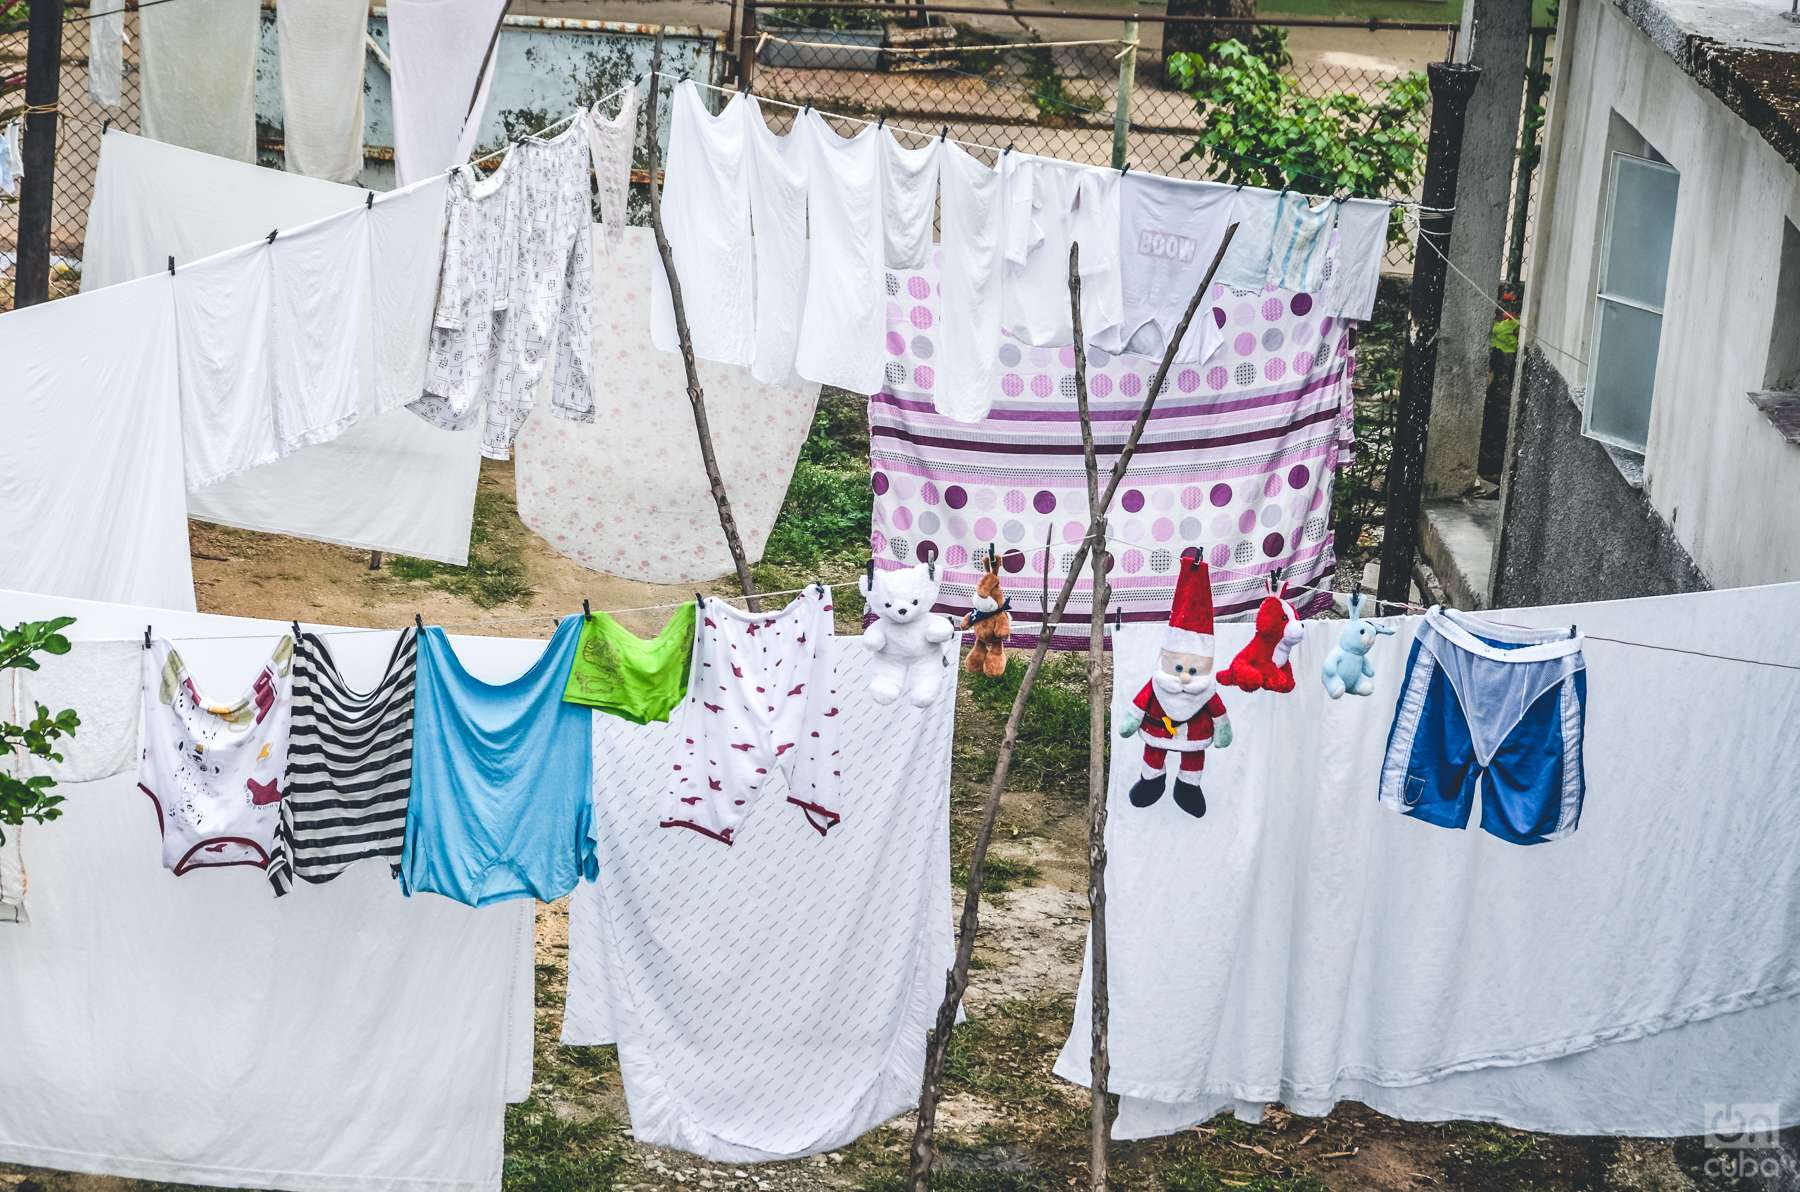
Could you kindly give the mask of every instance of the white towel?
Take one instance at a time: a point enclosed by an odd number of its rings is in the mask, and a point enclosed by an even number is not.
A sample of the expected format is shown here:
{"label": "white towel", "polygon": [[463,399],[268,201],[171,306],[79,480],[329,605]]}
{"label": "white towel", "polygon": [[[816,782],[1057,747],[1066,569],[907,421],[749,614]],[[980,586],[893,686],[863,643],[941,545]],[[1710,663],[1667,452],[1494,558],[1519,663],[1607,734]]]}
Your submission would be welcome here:
{"label": "white towel", "polygon": [[0,437],[0,576],[10,586],[66,597],[127,600],[170,608],[194,608],[183,480],[182,418],[176,354],[177,331],[171,279],[162,272],[146,279],[0,314],[0,358],[7,366],[7,429]]}
{"label": "white towel", "polygon": [[801,137],[776,135],[769,129],[755,96],[746,95],[751,164],[751,211],[755,273],[756,346],[752,372],[756,379],[768,384],[793,385],[802,383],[794,369],[806,292],[808,161]]}
{"label": "white towel", "polygon": [[[1108,881],[1112,1088],[1126,1098],[1116,1132],[1123,1138],[1183,1126],[1227,1107],[1252,1120],[1266,1101],[1315,1115],[1348,1098],[1423,1121],[1463,1117],[1566,1133],[1700,1134],[1707,1101],[1783,1102],[1789,1123],[1800,1114],[1800,1084],[1788,1045],[1800,1016],[1800,938],[1792,925],[1800,897],[1800,822],[1792,813],[1791,776],[1800,771],[1800,674],[1616,642],[1607,638],[1800,665],[1793,642],[1766,631],[1800,616],[1800,584],[1496,613],[1495,620],[1546,628],[1579,624],[1587,640],[1586,795],[1579,832],[1533,847],[1400,818],[1377,805],[1377,777],[1417,618],[1400,619],[1375,649],[1376,692],[1366,700],[1325,700],[1319,670],[1337,635],[1331,622],[1317,622],[1293,658],[1299,689],[1283,696],[1226,694],[1237,739],[1207,757],[1207,817],[1195,821],[1167,802],[1135,809],[1122,796],[1136,772],[1136,749],[1115,749]],[[1154,657],[1160,629],[1129,626],[1116,637],[1115,718]],[[1089,1070],[1086,979],[1057,1074],[1084,1083]],[[1219,625],[1218,656],[1227,658],[1247,640],[1250,625]]]}
{"label": "white towel", "polygon": [[809,170],[808,209],[810,236],[806,295],[796,366],[803,379],[868,395],[881,387],[884,370],[885,312],[881,296],[885,241],[882,206],[882,151],[876,128],[866,125],[852,138],[840,137],[814,109],[798,116],[792,136],[802,137]]}
{"label": "white towel", "polygon": [[273,354],[271,360],[276,422],[282,455],[337,438],[359,419],[365,361],[356,347],[368,324],[370,209],[354,208],[283,233],[268,245],[273,280],[271,310]]}
{"label": "white towel", "polygon": [[[673,87],[666,172],[661,199],[663,223],[682,290],[684,312],[697,358],[748,367],[754,359],[756,332],[751,234],[748,116],[754,115],[741,95],[733,95],[718,116],[708,112],[696,84],[687,80]],[[652,342],[669,353],[679,348],[671,294],[659,256],[649,264],[652,281]]]}
{"label": "white towel", "polygon": [[494,72],[487,54],[506,6],[506,0],[388,0],[396,175],[401,184],[417,181],[467,159],[485,112]]}
{"label": "white towel", "polygon": [[146,137],[245,162],[255,160],[255,62],[259,33],[260,9],[257,0],[210,0],[206,3],[172,3],[150,6],[140,13],[142,130]]}
{"label": "white towel", "polygon": [[595,715],[595,795],[606,879],[579,887],[571,902],[569,983],[562,1038],[567,1045],[617,1042],[633,1133],[640,1143],[680,1148],[724,1163],[775,1160],[832,1150],[916,1104],[926,1037],[939,1003],[952,953],[948,833],[948,787],[955,679],[930,708],[880,708],[866,696],[868,653],[854,639],[836,642],[844,790],[843,820],[823,838],[772,788],[729,850],[694,833],[659,828],[656,815],[675,725],[635,726],[600,712]]}
{"label": "white towel", "polygon": [[1352,319],[1368,319],[1372,314],[1382,267],[1386,254],[1392,205],[1384,201],[1364,199],[1349,199],[1339,204],[1336,215],[1336,243],[1325,284],[1326,307],[1329,313]]}
{"label": "white towel", "polygon": [[917,269],[924,265],[933,242],[933,226],[937,208],[940,152],[947,143],[935,137],[923,145],[903,145],[885,125],[880,129],[883,191],[884,264],[891,269]]}
{"label": "white towel", "polygon": [[368,5],[366,0],[285,0],[276,11],[282,105],[282,134],[289,171],[341,182],[353,181],[363,167],[363,107]]}
{"label": "white towel", "polygon": [[1002,176],[956,145],[946,145],[942,162],[942,242],[940,252],[940,313],[937,406],[939,412],[963,422],[981,421],[990,409],[996,387],[994,381],[1000,341]]}
{"label": "white towel", "polygon": [[1327,265],[1337,204],[1329,198],[1312,207],[1305,196],[1294,192],[1283,192],[1277,202],[1265,282],[1280,289],[1308,293],[1319,292],[1327,275]]}
{"label": "white towel", "polygon": [[[605,379],[594,424],[577,424],[536,411],[516,439],[516,481],[521,521],[561,553],[594,570],[649,583],[703,582],[730,573],[733,566],[703,469],[683,370],[678,361],[649,347],[648,278],[656,253],[649,228],[628,228],[616,255],[594,257],[593,337],[595,374]],[[819,388],[806,383],[774,387],[756,382],[748,370],[701,360],[699,367],[721,471],[748,557],[758,560],[781,507],[796,459],[811,426]]]}

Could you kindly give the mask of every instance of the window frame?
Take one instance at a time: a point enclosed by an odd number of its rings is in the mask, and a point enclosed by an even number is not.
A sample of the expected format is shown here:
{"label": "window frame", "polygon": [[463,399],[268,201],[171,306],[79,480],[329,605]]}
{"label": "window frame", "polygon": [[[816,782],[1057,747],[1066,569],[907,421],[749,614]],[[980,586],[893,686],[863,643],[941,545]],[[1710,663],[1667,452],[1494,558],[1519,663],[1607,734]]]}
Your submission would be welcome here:
{"label": "window frame", "polygon": [[[1659,363],[1661,331],[1667,305],[1667,267],[1663,279],[1664,300],[1661,305],[1651,306],[1635,299],[1607,292],[1605,285],[1613,242],[1613,226],[1618,194],[1619,169],[1624,159],[1674,175],[1678,197],[1680,172],[1652,150],[1646,155],[1615,148],[1609,150],[1604,216],[1594,273],[1591,315],[1593,332],[1589,350],[1588,378],[1582,406],[1582,436],[1639,456],[1646,454],[1650,427],[1646,421],[1644,443],[1634,442],[1596,430],[1593,426],[1594,398],[1605,324],[1603,313],[1607,304],[1629,308],[1655,317],[1657,324],[1657,346]],[[1670,259],[1672,263],[1674,218],[1671,214]],[[1654,406],[1654,387],[1650,400]]]}

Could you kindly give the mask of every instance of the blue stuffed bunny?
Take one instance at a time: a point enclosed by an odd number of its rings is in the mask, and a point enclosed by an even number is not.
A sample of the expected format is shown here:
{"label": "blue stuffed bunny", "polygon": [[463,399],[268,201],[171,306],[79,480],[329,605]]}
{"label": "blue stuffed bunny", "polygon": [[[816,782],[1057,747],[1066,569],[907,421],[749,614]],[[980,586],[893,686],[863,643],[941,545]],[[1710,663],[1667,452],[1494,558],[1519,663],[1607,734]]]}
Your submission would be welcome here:
{"label": "blue stuffed bunny", "polygon": [[1322,681],[1329,697],[1335,700],[1347,693],[1367,697],[1373,690],[1374,670],[1367,656],[1378,636],[1395,634],[1394,628],[1361,617],[1362,594],[1358,591],[1348,597],[1349,619],[1342,632],[1339,644],[1331,650],[1323,666]]}

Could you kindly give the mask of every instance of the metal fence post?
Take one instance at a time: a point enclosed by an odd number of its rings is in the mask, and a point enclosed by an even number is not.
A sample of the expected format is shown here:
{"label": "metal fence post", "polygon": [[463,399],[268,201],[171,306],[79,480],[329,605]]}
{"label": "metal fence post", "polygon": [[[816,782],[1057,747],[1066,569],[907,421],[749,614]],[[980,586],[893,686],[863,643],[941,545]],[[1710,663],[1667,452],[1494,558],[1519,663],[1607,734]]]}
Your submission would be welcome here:
{"label": "metal fence post", "polygon": [[1129,160],[1129,142],[1131,102],[1135,83],[1139,21],[1134,18],[1123,22],[1122,51],[1118,59],[1119,66],[1114,118],[1112,164],[1114,168],[1123,169]]}
{"label": "metal fence post", "polygon": [[20,307],[45,301],[48,295],[60,81],[63,22],[63,3],[41,1],[32,5],[29,16],[25,91],[26,113],[13,305]]}
{"label": "metal fence post", "polygon": [[1386,503],[1378,598],[1388,601],[1405,602],[1417,547],[1428,426],[1430,419],[1444,293],[1466,111],[1482,69],[1468,64],[1441,62],[1427,65],[1432,114],[1421,200],[1419,246],[1416,252],[1409,301],[1409,335],[1405,353],[1393,442],[1385,488]]}

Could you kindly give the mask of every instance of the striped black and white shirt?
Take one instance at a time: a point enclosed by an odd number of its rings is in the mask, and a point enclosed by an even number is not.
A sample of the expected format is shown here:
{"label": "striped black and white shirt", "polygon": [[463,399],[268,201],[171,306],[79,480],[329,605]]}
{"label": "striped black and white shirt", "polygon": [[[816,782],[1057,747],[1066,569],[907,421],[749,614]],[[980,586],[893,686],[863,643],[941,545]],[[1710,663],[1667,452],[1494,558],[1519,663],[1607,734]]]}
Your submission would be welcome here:
{"label": "striped black and white shirt", "polygon": [[324,641],[309,632],[300,635],[293,682],[293,707],[286,789],[275,847],[267,869],[276,894],[286,894],[296,877],[315,884],[329,881],[355,862],[383,857],[397,863],[402,851],[411,781],[417,649],[416,630],[409,627],[401,633],[381,679],[370,693],[357,692],[344,681]]}

